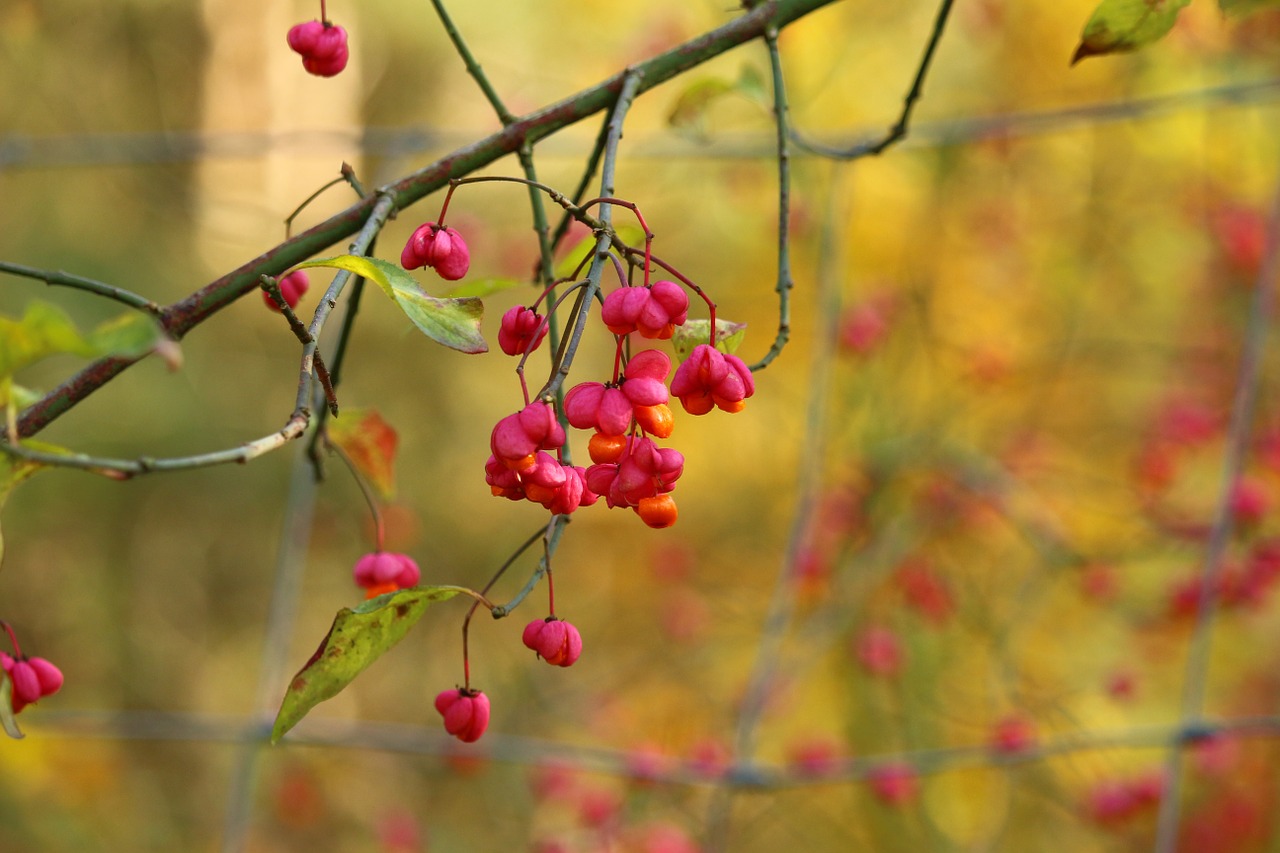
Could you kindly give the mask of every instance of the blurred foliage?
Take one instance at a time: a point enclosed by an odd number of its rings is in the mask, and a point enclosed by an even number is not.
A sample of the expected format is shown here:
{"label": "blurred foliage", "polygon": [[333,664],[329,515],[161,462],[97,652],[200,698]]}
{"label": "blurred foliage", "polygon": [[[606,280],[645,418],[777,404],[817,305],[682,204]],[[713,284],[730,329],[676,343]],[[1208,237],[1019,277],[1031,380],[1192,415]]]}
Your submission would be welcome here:
{"label": "blurred foliage", "polygon": [[[25,741],[0,743],[0,851],[216,850],[249,786],[245,850],[523,850],[673,850],[704,833],[774,595],[798,601],[758,729],[757,759],[786,782],[734,797],[728,850],[1150,850],[1164,752],[1148,732],[1177,723],[1205,534],[1219,497],[1224,435],[1277,160],[1274,103],[1185,104],[1123,121],[1006,122],[965,137],[966,120],[1189,92],[1274,78],[1280,15],[1223,21],[1212,4],[1191,3],[1167,38],[1139,53],[1067,66],[1094,3],[959,2],[918,111],[919,136],[875,160],[842,166],[795,154],[793,339],[741,415],[679,416],[671,443],[687,455],[677,526],[660,532],[600,506],[576,514],[555,559],[557,610],[581,628],[587,651],[570,670],[547,668],[518,642],[523,622],[541,615],[542,587],[512,619],[471,625],[472,678],[494,701],[489,734],[468,748],[445,736],[430,698],[461,681],[461,601],[435,606],[405,640],[276,747],[251,755],[237,738],[264,735],[286,684],[341,608],[359,602],[350,567],[372,542],[363,496],[337,464],[319,490],[297,612],[270,615],[295,449],[236,466],[110,482],[81,472],[49,471],[18,488],[5,508],[0,608],[30,651],[63,666],[66,688],[21,715]],[[331,82],[307,77],[283,42],[288,25],[317,16],[314,3],[7,0],[0,16],[0,259],[91,276],[168,304],[284,238],[283,217],[346,162],[372,187],[498,127],[425,5],[331,0],[328,13],[352,33],[352,67]],[[490,426],[521,402],[509,359],[449,352],[418,335],[390,303],[366,297],[338,396],[345,407],[376,410],[398,431],[397,502],[387,509],[388,548],[412,554],[428,582],[480,586],[546,518],[541,508],[492,499],[482,479]],[[769,114],[754,97],[700,98],[720,81],[769,80],[763,46],[740,48],[641,98],[629,118],[616,182],[656,232],[655,251],[714,295],[719,316],[749,325],[738,354],[752,362],[773,339],[776,165]],[[187,337],[181,373],[144,361],[50,427],[41,439],[107,456],[187,454],[228,447],[277,429],[293,409],[299,345],[254,293]],[[533,110],[729,19],[725,3],[454,3],[456,22],[513,111]],[[794,122],[808,135],[840,142],[895,119],[937,4],[846,0],[781,33]],[[1268,354],[1246,480],[1231,493],[1237,519],[1214,639],[1207,712],[1221,719],[1275,714],[1280,431],[1275,357]],[[1272,850],[1276,801],[1274,728],[1203,739],[1186,749],[1183,850]],[[468,236],[475,279],[527,278],[537,253],[523,189],[480,184],[455,195],[450,223]],[[15,317],[32,298],[55,301],[84,329],[118,314],[118,307],[68,290],[5,277],[0,312]],[[592,120],[539,146],[540,179],[571,190],[599,125]],[[821,476],[788,583],[778,590],[803,467],[817,454]],[[378,253],[389,258],[439,208],[432,198],[387,228]],[[84,362],[59,355],[18,374],[24,387],[51,388]],[[613,353],[601,333],[585,340],[574,375],[606,379]],[[485,335],[533,290],[517,287],[486,296]],[[836,780],[858,760],[903,761],[905,773]],[[678,105],[700,100],[695,137],[668,120]],[[312,222],[350,203],[336,188],[301,217]],[[515,595],[537,555],[520,560],[494,597]],[[263,658],[269,621],[288,630],[289,648]],[[816,425],[806,412],[815,394],[827,407]]]}

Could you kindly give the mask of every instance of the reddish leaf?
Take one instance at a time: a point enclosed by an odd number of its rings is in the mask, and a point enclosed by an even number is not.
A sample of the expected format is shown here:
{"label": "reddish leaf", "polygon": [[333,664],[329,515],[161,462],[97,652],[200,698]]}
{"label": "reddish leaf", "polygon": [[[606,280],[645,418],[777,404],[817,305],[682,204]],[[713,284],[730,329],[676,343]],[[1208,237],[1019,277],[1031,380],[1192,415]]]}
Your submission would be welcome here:
{"label": "reddish leaf", "polygon": [[342,417],[330,421],[327,430],[328,440],[346,453],[357,469],[374,487],[385,501],[391,499],[395,493],[394,463],[398,442],[398,434],[375,410],[345,410]]}

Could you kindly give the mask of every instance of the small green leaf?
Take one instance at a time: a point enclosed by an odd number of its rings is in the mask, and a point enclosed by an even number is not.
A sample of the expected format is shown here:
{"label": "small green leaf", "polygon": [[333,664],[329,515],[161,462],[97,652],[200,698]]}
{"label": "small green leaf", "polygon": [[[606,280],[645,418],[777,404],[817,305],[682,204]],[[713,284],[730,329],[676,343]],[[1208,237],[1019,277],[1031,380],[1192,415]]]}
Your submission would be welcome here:
{"label": "small green leaf", "polygon": [[[44,358],[59,354],[69,354],[92,358],[107,356],[137,358],[157,348],[160,343],[169,341],[152,318],[134,311],[100,325],[88,335],[82,335],[68,315],[56,305],[35,300],[28,304],[21,320],[0,316],[0,380],[8,379],[21,369]],[[0,406],[10,402],[8,383],[0,385]]]}
{"label": "small green leaf", "polygon": [[1269,8],[1280,7],[1280,0],[1218,0],[1220,9],[1223,14],[1229,16],[1243,16]]}
{"label": "small green leaf", "polygon": [[515,279],[505,278],[482,278],[468,281],[448,292],[447,297],[451,298],[468,297],[484,297],[518,286],[521,282]]}
{"label": "small green leaf", "polygon": [[693,82],[684,89],[677,98],[668,115],[668,123],[674,128],[685,131],[698,138],[705,138],[707,134],[707,112],[711,104],[735,90],[735,83],[721,78],[703,78]]}
{"label": "small green leaf", "polygon": [[1072,57],[1072,66],[1087,57],[1135,50],[1154,42],[1165,36],[1173,27],[1180,11],[1189,4],[1191,0],[1102,0],[1085,25],[1080,43]]}
{"label": "small green leaf", "polygon": [[[705,319],[688,320],[681,326],[677,328],[671,340],[678,362],[683,362],[697,345],[709,343],[710,331],[710,321]],[[716,322],[716,336],[715,347],[722,352],[730,354],[735,353],[745,336],[746,324],[734,322],[718,318]]]}
{"label": "small green leaf", "polygon": [[354,608],[344,608],[339,611],[330,630],[315,653],[291,681],[273,727],[271,741],[275,743],[319,703],[335,696],[380,656],[398,643],[421,617],[429,605],[452,598],[464,589],[456,586],[429,586],[403,590],[376,597]]}
{"label": "small green leaf", "polygon": [[[568,250],[567,255],[554,267],[554,274],[557,279],[564,279],[574,274],[593,250],[597,241],[595,233],[586,236]],[[629,245],[635,247],[643,246],[645,236],[643,230],[633,224],[624,224],[614,228],[620,240]]]}
{"label": "small green leaf", "polygon": [[326,267],[346,270],[374,282],[395,302],[417,328],[433,340],[447,347],[466,353],[482,353],[489,350],[480,332],[480,324],[483,313],[483,302],[473,297],[449,298],[436,298],[427,294],[410,274],[397,265],[375,258],[347,255],[298,264],[298,268],[315,267]]}
{"label": "small green leaf", "polygon": [[17,724],[16,715],[12,709],[12,684],[7,674],[0,669],[0,726],[11,739],[21,739],[25,737]]}

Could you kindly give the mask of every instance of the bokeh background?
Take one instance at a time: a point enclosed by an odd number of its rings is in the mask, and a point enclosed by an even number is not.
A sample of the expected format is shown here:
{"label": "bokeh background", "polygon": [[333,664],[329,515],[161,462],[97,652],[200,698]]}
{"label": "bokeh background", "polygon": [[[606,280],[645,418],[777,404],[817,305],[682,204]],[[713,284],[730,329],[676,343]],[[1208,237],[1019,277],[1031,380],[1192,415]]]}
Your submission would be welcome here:
{"label": "bokeh background", "polygon": [[[66,688],[20,716],[29,737],[0,744],[0,851],[681,851],[714,844],[729,850],[1151,850],[1170,748],[1180,749],[1179,850],[1276,850],[1276,753],[1280,450],[1275,357],[1264,358],[1244,480],[1223,484],[1227,426],[1276,181],[1277,14],[1224,22],[1211,2],[1193,3],[1169,38],[1142,53],[1067,65],[1092,2],[958,2],[907,143],[852,165],[795,153],[793,338],[741,415],[678,416],[672,443],[687,455],[675,528],[649,531],[633,514],[597,506],[576,515],[555,558],[557,610],[581,628],[587,651],[571,670],[542,665],[518,641],[523,623],[544,614],[541,588],[511,619],[472,626],[473,681],[493,698],[490,732],[472,747],[447,738],[430,699],[461,680],[461,601],[436,606],[404,642],[273,748],[261,743],[285,686],[342,608],[359,602],[350,567],[372,544],[363,499],[339,466],[314,490],[295,447],[243,465],[113,482],[80,472],[46,471],[18,489],[5,507],[0,609],[28,650],[62,666]],[[283,42],[288,26],[317,16],[316,3],[6,0],[0,7],[0,259],[95,277],[168,304],[284,239],[284,217],[348,161],[369,186],[389,181],[498,127],[426,3],[332,0],[328,14],[351,31],[352,65],[333,80],[307,76]],[[750,362],[767,352],[775,330],[776,176],[765,51],[758,43],[734,51],[640,98],[626,123],[617,192],[643,206],[661,254],[716,297],[721,316],[750,324],[741,353]],[[377,409],[400,433],[389,546],[413,554],[429,582],[481,585],[546,516],[538,506],[492,499],[482,476],[490,426],[521,403],[512,363],[497,352],[472,358],[434,346],[373,292],[362,308],[340,394],[344,406]],[[278,429],[293,408],[299,344],[253,293],[188,336],[180,373],[143,362],[51,426],[40,438],[103,456],[178,455],[229,447]],[[533,110],[731,18],[726,2],[583,3],[454,3],[455,20],[513,112]],[[837,144],[886,128],[896,116],[937,9],[933,2],[844,0],[785,29],[781,41],[794,121],[805,135]],[[459,192],[449,218],[470,240],[474,277],[527,275],[536,253],[523,190],[486,184]],[[1207,723],[1187,736],[1182,713],[1208,530],[1223,499],[1233,514],[1203,695]],[[538,147],[541,178],[568,191],[575,185],[598,125],[592,120]],[[86,327],[118,311],[83,294],[5,277],[0,309],[12,316],[31,298],[55,301]],[[414,226],[436,216],[438,196],[405,212],[386,230],[379,253],[391,259]],[[712,79],[737,84],[683,121],[670,120],[683,95]],[[600,380],[610,367],[602,328],[586,340],[574,375]],[[23,385],[51,388],[81,365],[59,356],[20,375]],[[349,204],[349,189],[333,189],[298,217],[302,228]],[[495,341],[497,317],[533,291],[514,290],[487,299],[485,335]],[[535,566],[526,556],[494,592],[514,596]],[[519,174],[513,159],[488,172]]]}

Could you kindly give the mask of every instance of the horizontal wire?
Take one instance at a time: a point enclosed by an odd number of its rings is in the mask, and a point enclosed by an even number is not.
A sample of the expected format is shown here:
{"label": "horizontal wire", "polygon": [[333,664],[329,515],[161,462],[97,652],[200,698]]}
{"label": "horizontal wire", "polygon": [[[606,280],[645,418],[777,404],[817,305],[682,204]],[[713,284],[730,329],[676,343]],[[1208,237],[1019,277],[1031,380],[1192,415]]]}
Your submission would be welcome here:
{"label": "horizontal wire", "polygon": [[[73,166],[146,165],[184,163],[218,159],[251,159],[286,150],[291,152],[349,154],[353,148],[372,158],[403,156],[430,150],[452,150],[475,139],[473,134],[416,126],[408,127],[371,127],[360,131],[304,130],[285,132],[161,132],[105,133],[41,136],[14,134],[0,136],[0,171]],[[1108,101],[1053,109],[917,122],[901,147],[926,148],[968,143],[994,137],[1024,136],[1061,132],[1085,126],[1129,120],[1156,118],[1185,111],[1265,105],[1280,100],[1280,77],[1122,101]],[[772,131],[716,133],[709,142],[685,138],[673,133],[636,134],[629,159],[717,159],[777,157]],[[577,155],[583,145],[569,138],[556,137],[539,143],[539,150],[551,154]],[[871,130],[848,133],[824,132],[825,143],[842,148],[878,134]]]}

